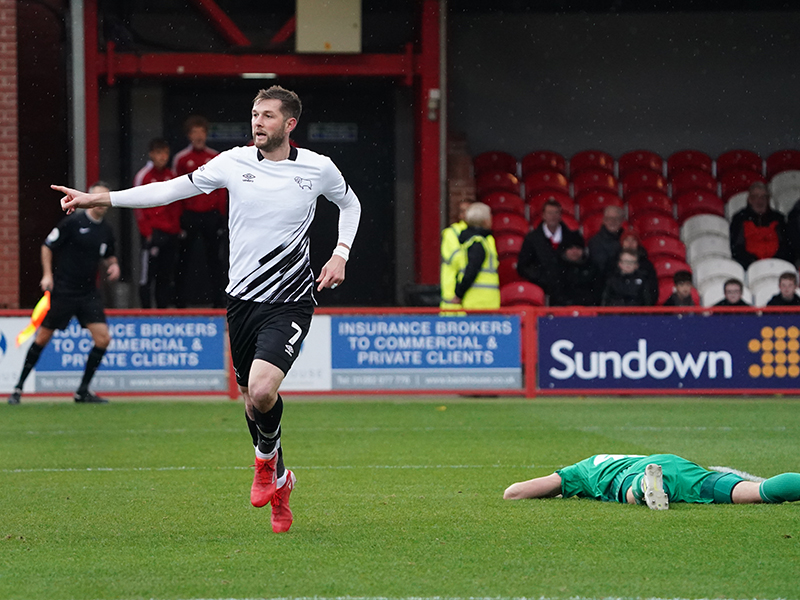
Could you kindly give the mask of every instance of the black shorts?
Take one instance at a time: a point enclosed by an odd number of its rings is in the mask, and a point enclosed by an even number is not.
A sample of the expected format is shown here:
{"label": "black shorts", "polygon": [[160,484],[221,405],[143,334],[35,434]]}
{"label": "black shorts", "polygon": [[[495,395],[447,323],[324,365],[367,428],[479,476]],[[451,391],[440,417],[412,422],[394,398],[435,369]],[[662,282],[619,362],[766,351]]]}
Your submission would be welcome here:
{"label": "black shorts", "polygon": [[237,381],[240,386],[247,387],[252,363],[254,359],[261,359],[279,368],[287,374],[300,351],[301,345],[308,332],[315,307],[310,299],[295,302],[274,304],[242,300],[228,296],[227,317],[232,359]]}
{"label": "black shorts", "polygon": [[95,290],[85,295],[75,296],[67,296],[51,294],[50,308],[43,320],[42,327],[55,330],[62,330],[66,328],[74,315],[82,327],[95,323],[106,323],[106,318],[99,293]]}

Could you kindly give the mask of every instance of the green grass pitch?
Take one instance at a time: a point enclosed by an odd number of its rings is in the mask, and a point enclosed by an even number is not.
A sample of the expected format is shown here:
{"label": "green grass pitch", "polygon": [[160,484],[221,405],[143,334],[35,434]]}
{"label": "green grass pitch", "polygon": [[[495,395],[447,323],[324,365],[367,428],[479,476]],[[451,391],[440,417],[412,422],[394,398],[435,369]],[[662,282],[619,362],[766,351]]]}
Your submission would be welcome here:
{"label": "green grass pitch", "polygon": [[666,511],[583,500],[502,501],[502,491],[511,482],[545,474],[593,454],[673,452],[705,465],[729,466],[763,477],[800,469],[800,402],[796,399],[520,399],[392,398],[385,402],[287,399],[283,423],[287,464],[299,477],[292,501],[296,521],[289,534],[271,534],[268,510],[249,506],[252,454],[241,403],[228,401],[114,402],[106,406],[82,406],[63,402],[25,403],[19,406],[0,405],[0,599],[52,599],[391,598],[800,598],[800,505],[701,506],[673,505]]}

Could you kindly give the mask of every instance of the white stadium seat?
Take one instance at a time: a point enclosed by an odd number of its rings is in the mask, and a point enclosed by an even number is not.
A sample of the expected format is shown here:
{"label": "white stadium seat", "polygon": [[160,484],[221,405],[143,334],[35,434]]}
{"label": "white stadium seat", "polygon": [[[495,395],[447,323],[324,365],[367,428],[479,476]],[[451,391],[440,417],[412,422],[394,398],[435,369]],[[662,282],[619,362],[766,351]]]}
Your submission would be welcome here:
{"label": "white stadium seat", "polygon": [[793,264],[785,260],[773,258],[757,260],[749,266],[746,272],[746,285],[752,289],[760,286],[760,281],[766,279],[774,282],[774,293],[777,293],[778,286],[777,282],[780,275],[786,271],[797,272]]}
{"label": "white stadium seat", "polygon": [[747,204],[748,192],[744,191],[736,194],[730,197],[725,205],[725,214],[726,218],[729,222],[732,221],[734,215],[741,210],[744,209]]}
{"label": "white stadium seat", "polygon": [[693,272],[698,290],[710,281],[719,281],[720,288],[725,280],[734,278],[744,282],[745,276],[745,270],[739,263],[729,258],[712,258],[714,257],[699,262],[693,266]]}
{"label": "white stadium seat", "polygon": [[778,277],[773,278],[762,279],[753,286],[749,286],[753,296],[753,305],[760,307],[766,306],[770,299],[779,292]]}
{"label": "white stadium seat", "polygon": [[731,252],[729,240],[717,235],[704,235],[693,240],[687,247],[687,262],[690,264],[699,263],[708,258],[731,258]]}
{"label": "white stadium seat", "polygon": [[790,188],[773,195],[771,202],[775,209],[781,212],[785,215],[789,213],[800,198],[800,188]]}
{"label": "white stadium seat", "polygon": [[[710,280],[705,284],[697,289],[701,297],[701,305],[705,307],[713,306],[724,299],[724,280]],[[750,305],[753,301],[753,296],[749,289],[745,287],[742,291],[742,299]]]}
{"label": "white stadium seat", "polygon": [[715,235],[729,239],[729,224],[727,220],[721,216],[709,214],[700,214],[691,217],[685,221],[681,227],[680,235],[681,239],[687,247],[695,239],[707,235]]}
{"label": "white stadium seat", "polygon": [[800,190],[800,170],[787,170],[773,176],[769,184],[769,188],[770,192],[773,196],[782,192],[787,189],[795,189]]}

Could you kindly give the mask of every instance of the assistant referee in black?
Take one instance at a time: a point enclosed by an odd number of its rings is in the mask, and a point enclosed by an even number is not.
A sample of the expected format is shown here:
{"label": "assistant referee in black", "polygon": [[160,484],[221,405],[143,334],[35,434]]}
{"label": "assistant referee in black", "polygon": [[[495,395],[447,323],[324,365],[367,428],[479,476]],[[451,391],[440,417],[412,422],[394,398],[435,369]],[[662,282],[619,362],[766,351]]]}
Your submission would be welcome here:
{"label": "assistant referee in black", "polygon": [[[99,206],[74,213],[63,219],[48,235],[41,249],[43,276],[40,283],[42,291],[51,291],[51,306],[36,334],[35,340],[28,351],[19,380],[8,400],[8,404],[19,404],[24,383],[55,331],[65,329],[74,315],[91,334],[95,345],[88,354],[83,377],[73,399],[78,403],[106,403],[107,400],[89,392],[89,385],[102,360],[111,340],[101,299],[96,284],[99,264],[103,261],[109,281],[119,279],[120,270],[115,253],[113,230],[104,219],[109,207]],[[109,192],[109,187],[102,181],[90,186],[89,193]]]}

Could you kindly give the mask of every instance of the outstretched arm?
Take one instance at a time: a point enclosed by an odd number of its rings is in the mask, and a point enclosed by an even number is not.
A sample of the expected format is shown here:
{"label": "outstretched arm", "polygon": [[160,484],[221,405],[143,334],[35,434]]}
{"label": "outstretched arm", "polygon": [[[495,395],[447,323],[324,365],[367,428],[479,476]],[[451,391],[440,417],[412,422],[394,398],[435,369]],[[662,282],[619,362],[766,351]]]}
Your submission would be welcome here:
{"label": "outstretched arm", "polygon": [[89,208],[101,206],[111,206],[110,196],[109,192],[88,193],[63,186],[51,185],[51,188],[64,194],[61,200],[61,207],[67,214],[71,214],[76,208]]}
{"label": "outstretched arm", "polygon": [[546,498],[555,497],[561,494],[561,475],[554,473],[544,477],[535,478],[527,481],[514,483],[505,490],[503,498],[511,500],[534,498]]}

